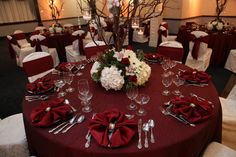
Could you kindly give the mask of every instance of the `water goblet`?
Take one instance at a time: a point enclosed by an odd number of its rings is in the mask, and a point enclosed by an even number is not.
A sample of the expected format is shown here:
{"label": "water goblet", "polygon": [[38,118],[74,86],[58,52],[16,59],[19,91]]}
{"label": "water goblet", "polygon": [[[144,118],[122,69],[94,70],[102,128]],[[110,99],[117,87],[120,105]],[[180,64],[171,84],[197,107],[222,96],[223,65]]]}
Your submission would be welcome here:
{"label": "water goblet", "polygon": [[79,76],[83,75],[83,73],[79,71],[82,69],[83,65],[84,64],[78,64],[76,65],[77,71],[76,75]]}
{"label": "water goblet", "polygon": [[66,75],[64,76],[64,80],[69,86],[66,90],[68,92],[73,92],[74,90],[74,88],[70,86],[72,82],[73,82],[74,75],[72,74],[68,74],[70,75]]}
{"label": "water goblet", "polygon": [[61,90],[62,88],[66,83],[64,80],[55,80],[54,83],[57,88],[60,88],[58,89],[62,91],[59,91],[57,96],[60,97],[64,97],[66,94],[67,93]]}
{"label": "water goblet", "polygon": [[87,80],[85,79],[81,79],[79,80],[78,81],[78,90],[81,95],[87,95],[89,92],[89,85]]}
{"label": "water goblet", "polygon": [[90,105],[91,104],[91,100],[93,95],[90,91],[88,94],[84,95],[79,94],[78,97],[81,101],[81,105],[85,106],[82,108],[83,113],[84,112],[87,113],[92,111],[92,109]]}
{"label": "water goblet", "polygon": [[[161,75],[162,79],[162,83],[167,89],[172,83],[172,75],[169,74],[171,73],[166,72]],[[162,91],[162,95],[166,96],[170,95],[170,91],[166,89]]]}
{"label": "water goblet", "polygon": [[139,110],[135,113],[139,116],[144,116],[148,113],[147,112],[143,107],[143,105],[148,103],[150,99],[150,97],[148,95],[144,94],[139,94],[135,99],[135,100],[139,105],[140,103],[140,107]]}
{"label": "water goblet", "polygon": [[182,94],[178,88],[179,87],[184,84],[184,80],[182,79],[177,75],[175,77],[174,76],[172,80],[175,85],[176,85],[177,89],[172,92],[173,94],[177,96]]}
{"label": "water goblet", "polygon": [[135,86],[131,88],[126,91],[127,98],[128,97],[131,101],[131,102],[127,107],[128,110],[136,110],[137,108],[137,107],[133,101],[138,95],[138,88]]}
{"label": "water goblet", "polygon": [[161,66],[165,72],[166,71],[169,69],[168,60],[163,60],[163,62],[162,62]]}

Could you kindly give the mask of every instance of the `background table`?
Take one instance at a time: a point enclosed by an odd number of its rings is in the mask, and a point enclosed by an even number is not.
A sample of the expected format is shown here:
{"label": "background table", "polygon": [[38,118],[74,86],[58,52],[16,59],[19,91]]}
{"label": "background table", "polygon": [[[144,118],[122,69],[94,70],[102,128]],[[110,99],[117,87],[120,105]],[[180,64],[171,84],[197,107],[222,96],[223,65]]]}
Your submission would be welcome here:
{"label": "background table", "polygon": [[[154,131],[156,142],[155,144],[151,144],[148,149],[144,148],[140,150],[137,147],[138,137],[137,133],[128,145],[118,148],[113,149],[101,147],[92,139],[90,148],[86,149],[84,147],[85,141],[86,143],[85,137],[89,120],[92,116],[92,113],[86,114],[86,121],[77,125],[66,134],[60,134],[56,135],[47,133],[50,128],[41,128],[32,126],[30,119],[30,114],[33,109],[41,103],[40,101],[30,102],[23,101],[23,111],[25,127],[27,137],[31,154],[35,154],[39,157],[96,157],[118,157],[122,156],[137,157],[141,157],[145,156],[152,157],[198,157],[210,141],[221,141],[221,121],[222,123],[221,107],[216,90],[213,84],[210,82],[208,87],[203,87],[181,86],[180,90],[186,95],[192,92],[197,94],[213,102],[214,108],[212,116],[204,122],[199,123],[196,127],[192,127],[183,124],[171,117],[162,114],[159,108],[163,103],[170,100],[172,96],[166,97],[161,95],[161,92],[164,88],[161,82],[161,74],[163,71],[159,64],[151,64],[152,72],[149,82],[144,87],[140,87],[139,92],[148,94],[151,98],[149,103],[145,107],[149,113],[146,116],[142,118],[144,123],[151,118],[155,120],[156,124]],[[75,87],[76,91],[67,95],[65,98],[69,99],[72,105],[78,109],[78,112],[81,112],[81,106],[77,96],[77,79],[87,78],[90,84],[90,88],[94,95],[92,101],[93,113],[97,113],[116,108],[122,111],[130,114],[134,114],[134,111],[129,111],[125,108],[130,102],[124,91],[107,91],[98,84],[91,80],[90,74],[91,65],[88,65],[83,71],[84,75],[75,78],[72,84]],[[172,71],[177,72],[179,68],[186,69],[185,65],[178,64]],[[58,75],[49,75],[53,78],[58,78]],[[171,85],[170,89],[176,89],[175,85]],[[54,99],[55,95],[49,98]],[[141,117],[135,117],[137,120]]]}
{"label": "background table", "polygon": [[[236,32],[232,33],[229,33],[225,34],[221,32],[208,32],[210,37],[209,39],[208,46],[210,48],[212,48],[212,54],[210,64],[211,65],[224,67],[226,61],[229,53],[231,49],[235,49],[236,47]],[[180,28],[176,40],[181,43],[182,43],[184,50],[184,61],[185,61],[189,52],[189,41],[188,37],[190,33],[193,30],[188,29],[184,26],[183,26],[181,27]]]}

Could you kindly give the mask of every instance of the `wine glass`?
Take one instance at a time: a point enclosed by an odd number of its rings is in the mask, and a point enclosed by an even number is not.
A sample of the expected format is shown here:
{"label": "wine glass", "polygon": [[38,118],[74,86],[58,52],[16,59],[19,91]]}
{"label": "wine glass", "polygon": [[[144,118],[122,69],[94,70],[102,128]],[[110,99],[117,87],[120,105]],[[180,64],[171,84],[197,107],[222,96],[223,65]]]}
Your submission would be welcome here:
{"label": "wine glass", "polygon": [[[165,72],[161,75],[162,77],[162,83],[167,89],[172,83],[172,74],[171,76],[169,72]],[[166,96],[170,95],[170,91],[166,89],[162,91],[162,95]]]}
{"label": "wine glass", "polygon": [[[57,88],[59,88],[59,90],[63,88],[62,87],[67,83],[65,81],[60,79],[61,80],[55,80],[54,83]],[[60,97],[64,97],[66,94],[67,93],[63,91],[59,91],[57,96]]]}
{"label": "wine glass", "polygon": [[83,112],[87,113],[92,111],[91,105],[90,107],[91,101],[89,100],[91,100],[93,95],[90,91],[88,94],[84,95],[79,94],[78,97],[81,101],[81,103],[84,107],[82,109]]}
{"label": "wine glass", "polygon": [[165,61],[164,59],[161,65],[161,66],[165,72],[166,71],[169,69],[168,60],[165,59]]}
{"label": "wine glass", "polygon": [[150,99],[150,97],[148,95],[144,94],[139,94],[135,99],[135,100],[139,105],[140,103],[140,107],[139,110],[135,113],[139,116],[144,116],[148,113],[147,112],[143,107],[143,105],[148,103]]}
{"label": "wine glass", "polygon": [[184,84],[184,80],[182,79],[177,75],[176,76],[172,78],[173,83],[177,86],[177,89],[172,92],[174,95],[178,95],[177,96],[182,94],[178,88],[180,86]]}
{"label": "wine glass", "polygon": [[89,92],[89,85],[87,80],[85,79],[81,79],[79,80],[78,81],[78,90],[81,95],[87,95]]}
{"label": "wine glass", "polygon": [[64,66],[70,71],[68,72],[72,73],[72,70],[74,66],[70,63],[68,63]]}
{"label": "wine glass", "polygon": [[69,86],[66,90],[68,92],[73,92],[74,90],[74,88],[70,86],[72,82],[73,82],[74,75],[72,74],[68,74],[70,75],[66,75],[64,76],[64,80]]}
{"label": "wine glass", "polygon": [[131,88],[126,91],[127,98],[128,97],[131,101],[131,102],[127,107],[128,110],[136,110],[137,108],[137,107],[133,101],[138,95],[138,88],[135,86]]}
{"label": "wine glass", "polygon": [[77,71],[76,75],[79,76],[83,75],[82,71],[81,73],[80,71],[84,65],[82,64],[78,64],[76,65]]}

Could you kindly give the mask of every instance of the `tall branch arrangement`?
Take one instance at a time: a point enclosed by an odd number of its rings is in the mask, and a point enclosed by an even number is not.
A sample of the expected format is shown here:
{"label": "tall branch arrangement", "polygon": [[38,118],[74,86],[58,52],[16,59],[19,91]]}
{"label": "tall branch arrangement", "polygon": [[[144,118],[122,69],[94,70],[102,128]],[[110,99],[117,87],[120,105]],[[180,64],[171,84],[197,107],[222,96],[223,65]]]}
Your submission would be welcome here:
{"label": "tall branch arrangement", "polygon": [[216,0],[216,10],[217,20],[221,19],[220,18],[220,14],[222,13],[226,6],[226,4],[228,0]]}
{"label": "tall branch arrangement", "polygon": [[102,27],[101,21],[101,17],[105,18],[109,18],[112,21],[113,25],[113,33],[114,45],[116,49],[116,51],[120,51],[122,49],[123,43],[127,34],[127,32],[131,29],[132,19],[137,18],[139,18],[139,23],[141,23],[146,20],[151,19],[151,18],[160,16],[163,12],[164,9],[166,5],[169,0],[76,0],[78,5],[82,12],[86,7],[90,8],[92,16],[91,20],[93,20],[97,26],[98,32],[98,34],[102,36],[103,40],[104,41],[105,41],[103,36],[102,35],[103,28]]}
{"label": "tall branch arrangement", "polygon": [[51,14],[52,18],[56,23],[57,24],[58,23],[58,19],[60,16],[60,14],[63,8],[64,2],[65,1],[62,1],[60,6],[59,7],[55,4],[55,0],[49,0],[49,7],[51,10]]}

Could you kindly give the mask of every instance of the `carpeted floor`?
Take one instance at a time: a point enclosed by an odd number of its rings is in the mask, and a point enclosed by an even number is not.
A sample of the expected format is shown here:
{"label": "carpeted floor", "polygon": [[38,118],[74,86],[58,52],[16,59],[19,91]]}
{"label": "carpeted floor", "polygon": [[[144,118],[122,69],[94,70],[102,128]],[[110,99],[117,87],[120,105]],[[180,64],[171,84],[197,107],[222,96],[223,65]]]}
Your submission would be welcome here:
{"label": "carpeted floor", "polygon": [[[11,59],[8,50],[8,45],[5,38],[1,39],[0,40],[0,118],[3,118],[13,114],[21,112],[22,109],[21,104],[25,91],[25,85],[27,82],[27,78],[24,73],[23,69],[19,67],[17,67],[15,61]],[[208,73],[212,75],[213,81],[215,85],[216,89],[220,95],[222,92],[231,74],[232,73],[228,71],[221,67],[209,67],[207,70]],[[151,48],[146,45],[148,44],[133,44],[135,50],[136,49],[144,49],[145,52],[155,52],[155,48]]]}

